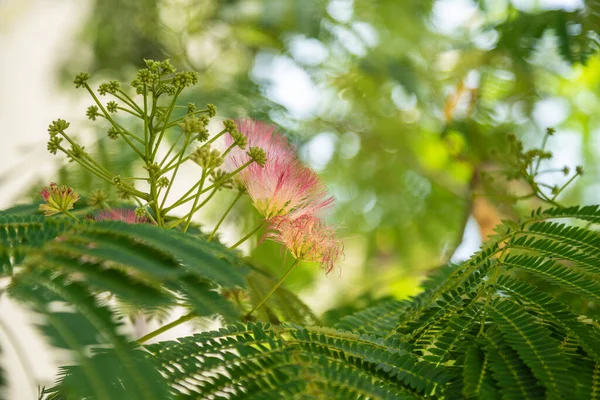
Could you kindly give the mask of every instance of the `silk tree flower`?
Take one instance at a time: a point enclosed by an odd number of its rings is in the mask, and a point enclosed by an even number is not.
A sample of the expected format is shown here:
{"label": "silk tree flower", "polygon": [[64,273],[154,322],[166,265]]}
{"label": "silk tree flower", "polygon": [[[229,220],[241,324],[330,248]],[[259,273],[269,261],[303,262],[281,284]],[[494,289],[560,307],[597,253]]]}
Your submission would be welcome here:
{"label": "silk tree flower", "polygon": [[[247,137],[249,146],[262,148],[265,152],[267,159],[264,167],[254,162],[241,171],[236,177],[243,185],[251,198],[256,209],[268,220],[277,217],[288,215],[294,218],[307,214],[315,214],[320,210],[329,206],[333,201],[333,197],[328,197],[325,185],[315,172],[304,166],[298,161],[294,147],[290,145],[285,137],[277,132],[273,126],[261,122],[250,120],[237,121],[238,130]],[[236,147],[226,156],[226,165],[228,170],[235,170],[249,161],[250,157],[242,150]],[[229,147],[235,141],[230,135],[226,135],[226,143]]]}
{"label": "silk tree flower", "polygon": [[322,268],[328,273],[334,268],[344,253],[343,244],[336,236],[336,231],[331,227],[326,225],[322,219],[310,214],[305,214],[296,218],[284,217],[275,218],[270,225],[266,238],[271,239],[286,246],[295,259],[315,262],[319,262]]}
{"label": "silk tree flower", "polygon": [[148,218],[145,216],[139,216],[134,209],[126,208],[118,209],[101,211],[93,217],[94,220],[99,221],[111,220],[120,221],[130,224],[148,223]]}
{"label": "silk tree flower", "polygon": [[47,217],[61,212],[68,213],[68,211],[74,207],[74,203],[80,199],[80,196],[70,188],[63,185],[59,187],[56,183],[52,182],[49,186],[43,188],[40,194],[46,204],[41,204],[39,208]]}

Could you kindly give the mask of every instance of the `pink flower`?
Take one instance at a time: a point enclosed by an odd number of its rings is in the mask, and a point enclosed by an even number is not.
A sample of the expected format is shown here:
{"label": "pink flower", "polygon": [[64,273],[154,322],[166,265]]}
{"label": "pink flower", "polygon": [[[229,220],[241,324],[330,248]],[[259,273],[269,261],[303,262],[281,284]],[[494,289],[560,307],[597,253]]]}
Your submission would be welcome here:
{"label": "pink flower", "polygon": [[61,212],[67,212],[74,207],[74,203],[79,200],[80,196],[70,188],[63,185],[59,187],[56,183],[52,182],[49,187],[45,187],[41,190],[40,194],[46,204],[41,204],[39,208],[47,217]]}
{"label": "pink flower", "polygon": [[266,237],[283,244],[287,247],[294,258],[307,261],[319,262],[322,268],[328,273],[332,270],[343,255],[343,245],[341,241],[336,238],[336,233],[334,229],[328,226],[320,219],[312,215],[305,214],[296,218],[282,217],[273,220]]}
{"label": "pink flower", "polygon": [[144,216],[136,216],[135,210],[127,208],[113,210],[101,211],[93,217],[97,221],[111,220],[120,221],[130,224],[146,223],[148,222],[148,218]]}
{"label": "pink flower", "polygon": [[[328,196],[325,185],[315,172],[301,164],[297,159],[294,147],[290,145],[284,136],[276,132],[274,127],[264,123],[251,120],[237,121],[239,131],[246,136],[250,147],[260,147],[265,151],[267,159],[264,167],[254,162],[238,173],[237,177],[243,184],[257,209],[267,220],[277,217],[288,215],[295,218],[307,214],[314,214],[318,211],[331,205],[333,198]],[[241,149],[236,147],[227,155],[226,164],[229,170],[235,170],[249,161],[250,157]],[[228,146],[233,142],[231,135],[226,135],[226,142]]]}

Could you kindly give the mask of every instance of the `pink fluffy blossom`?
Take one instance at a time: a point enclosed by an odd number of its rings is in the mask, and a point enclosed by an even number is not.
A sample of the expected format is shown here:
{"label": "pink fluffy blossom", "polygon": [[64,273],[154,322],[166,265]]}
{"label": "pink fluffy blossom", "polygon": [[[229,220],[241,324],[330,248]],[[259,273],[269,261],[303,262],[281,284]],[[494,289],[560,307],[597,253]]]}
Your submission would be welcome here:
{"label": "pink fluffy blossom", "polygon": [[127,208],[121,208],[123,209],[107,210],[101,211],[93,217],[97,221],[101,221],[110,220],[121,221],[130,224],[147,223],[148,221],[147,217],[144,216],[140,217],[136,215],[135,210]]}
{"label": "pink fluffy blossom", "polygon": [[[333,198],[328,196],[325,185],[315,172],[304,166],[298,161],[294,147],[271,125],[251,120],[237,121],[239,131],[246,136],[250,147],[260,147],[265,151],[267,160],[264,166],[253,163],[241,171],[237,176],[247,190],[256,208],[267,220],[277,217],[287,215],[294,218],[307,214],[313,214],[333,203]],[[230,170],[235,170],[249,161],[249,156],[241,149],[236,147],[229,154],[226,160],[226,164]],[[234,142],[230,135],[226,135],[227,146]]]}
{"label": "pink fluffy blossom", "polygon": [[287,247],[294,258],[307,261],[319,262],[324,270],[328,273],[334,268],[339,260],[343,255],[343,245],[341,241],[337,239],[335,229],[328,226],[320,219],[312,215],[306,214],[296,218],[284,217],[280,217],[273,220],[266,237],[283,244]]}

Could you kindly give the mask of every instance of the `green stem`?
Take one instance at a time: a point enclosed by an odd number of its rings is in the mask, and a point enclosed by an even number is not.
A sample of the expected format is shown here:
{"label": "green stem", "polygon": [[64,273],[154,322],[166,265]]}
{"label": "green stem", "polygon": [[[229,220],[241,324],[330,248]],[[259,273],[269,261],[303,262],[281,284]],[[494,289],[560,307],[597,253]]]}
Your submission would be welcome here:
{"label": "green stem", "polygon": [[253,312],[260,308],[281,285],[290,274],[294,268],[295,268],[299,261],[300,260],[296,259],[294,261],[285,273],[277,282],[271,289],[263,299],[256,305],[245,315],[244,320],[247,320]]}
{"label": "green stem", "polygon": [[232,250],[236,248],[245,241],[253,235],[263,227],[266,223],[266,221],[263,221],[254,228],[254,229],[241,239],[228,249]]}
{"label": "green stem", "polygon": [[70,212],[69,211],[65,209],[66,210],[62,210],[63,213],[69,217],[77,221],[79,221],[79,219]]}
{"label": "green stem", "polygon": [[244,193],[243,191],[239,191],[238,194],[230,205],[221,217],[214,228],[212,232],[209,236],[207,240],[209,242],[210,242],[216,233],[222,223],[228,214],[232,209],[237,202],[242,196]]}
{"label": "green stem", "polygon": [[[174,149],[176,145],[185,133],[182,131],[175,141],[173,143],[168,151],[159,165],[160,168],[163,168],[163,166],[167,160],[169,156]],[[176,155],[172,161],[174,161],[177,157]]]}
{"label": "green stem", "polygon": [[88,91],[98,106],[102,111],[105,117],[119,132],[123,138],[132,149],[145,160],[145,157],[133,143],[128,139],[126,134],[122,131],[119,125],[115,122],[99,100],[96,95],[91,88],[86,82],[85,87]]}
{"label": "green stem", "polygon": [[[191,211],[192,214],[196,212],[204,206],[214,195],[217,191],[216,187],[212,193],[208,196],[206,198],[203,202],[199,204],[196,208]],[[179,219],[167,227],[167,229],[170,229],[177,226],[187,218],[187,214],[183,217]]]}
{"label": "green stem", "polygon": [[[538,172],[540,165],[541,161],[541,157],[538,157],[535,168],[533,171],[533,174],[534,176],[538,174]],[[549,137],[548,133],[546,133],[543,138],[541,149],[542,151],[544,150],[547,143],[548,137]]]}
{"label": "green stem", "polygon": [[[200,148],[203,148],[210,144],[225,133],[228,131],[224,130],[223,130],[203,144]],[[160,173],[163,174],[169,171],[174,168],[176,164],[172,163],[176,160],[175,156]],[[184,162],[188,160],[189,156],[184,157],[180,162]]]}
{"label": "green stem", "polygon": [[[105,173],[94,168],[94,166],[85,162],[77,157],[75,157],[72,153],[61,146],[58,146],[59,150],[71,157],[75,161],[92,173],[109,184],[114,186],[112,179],[112,174],[107,177]],[[123,184],[120,189],[133,195],[141,198],[149,201],[149,194],[141,192],[135,189],[124,183]]]}
{"label": "green stem", "polygon": [[[203,110],[195,111],[195,112],[187,114],[184,116],[173,121],[168,124],[166,128],[168,129],[173,127],[177,125],[177,124],[181,122],[187,117],[195,114],[204,113],[208,112],[207,108]],[[183,106],[175,106],[178,108],[186,108],[187,110],[187,107]]]}
{"label": "green stem", "polygon": [[122,98],[119,96],[115,94],[114,96],[129,104],[132,108],[136,110],[141,114],[142,114],[142,110],[141,109],[128,94],[121,90],[118,92],[122,94],[124,98]]}
{"label": "green stem", "polygon": [[151,332],[143,336],[136,340],[136,342],[141,344],[146,342],[151,339],[175,327],[196,317],[196,314],[193,312],[183,316],[178,319]]}
{"label": "green stem", "polygon": [[201,195],[202,190],[206,177],[206,170],[203,170],[202,173],[201,182],[198,188],[197,193],[195,197],[194,202],[190,211],[187,217],[187,220],[183,230],[183,232],[187,232],[187,228],[188,230],[190,223],[191,225],[191,220],[198,202]]}
{"label": "green stem", "polygon": [[[154,143],[154,148],[151,156],[153,160],[156,155],[159,147],[163,137],[167,129],[167,125],[165,122],[158,136],[158,138],[155,144]],[[166,115],[164,122],[169,121],[177,99],[180,93],[181,93],[181,89],[178,89],[176,93],[174,95]]]}
{"label": "green stem", "polygon": [[578,174],[575,174],[563,185],[561,187],[551,200],[554,201],[556,201],[555,200],[565,188],[577,178]]}
{"label": "green stem", "polygon": [[[183,155],[189,143],[190,134],[188,133],[184,142],[183,148],[179,151],[179,161],[175,164],[175,169],[172,175],[160,206],[161,211],[164,207],[174,181],[177,173],[180,166],[183,162]],[[164,175],[165,171],[161,171],[160,175]]]}
{"label": "green stem", "polygon": [[136,117],[141,118],[142,118],[142,116],[136,112],[120,106],[117,106],[117,109],[121,110],[130,114]]}
{"label": "green stem", "polygon": [[[223,182],[229,179],[254,162],[254,160],[250,160],[231,173],[224,176],[220,179],[216,181],[211,185],[202,190],[201,194],[202,194],[219,186]],[[194,196],[189,196],[190,193],[197,187],[198,183],[177,201],[166,210],[170,210],[185,203],[194,199]]]}

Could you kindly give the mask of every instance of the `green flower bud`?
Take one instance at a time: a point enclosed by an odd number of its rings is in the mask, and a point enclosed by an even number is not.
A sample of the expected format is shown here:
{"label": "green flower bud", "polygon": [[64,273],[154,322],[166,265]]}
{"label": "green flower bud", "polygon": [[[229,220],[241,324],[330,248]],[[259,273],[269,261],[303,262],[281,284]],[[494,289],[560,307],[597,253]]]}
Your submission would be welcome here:
{"label": "green flower bud", "polygon": [[233,136],[234,134],[239,133],[237,126],[233,120],[229,119],[228,119],[223,122],[223,124],[224,126],[227,131],[228,132]]}
{"label": "green flower bud", "polygon": [[233,140],[234,144],[238,146],[241,149],[245,149],[248,143],[248,138],[243,134],[238,131],[236,133],[230,134]]}
{"label": "green flower bud", "polygon": [[70,126],[70,123],[62,119],[57,119],[50,124],[48,130],[50,136],[56,136],[58,133],[63,132]]}
{"label": "green flower bud", "polygon": [[114,140],[118,139],[119,135],[119,131],[115,128],[114,127],[110,127],[107,132],[109,138]]}
{"label": "green flower bud", "polygon": [[198,74],[194,71],[188,71],[176,73],[173,78],[172,82],[174,86],[180,89],[194,85],[198,82]]}
{"label": "green flower bud", "polygon": [[189,102],[187,106],[187,114],[192,114],[196,111],[196,107],[195,103],[191,102]]}
{"label": "green flower bud", "polygon": [[85,147],[74,144],[71,147],[71,155],[73,159],[82,157],[85,153],[84,148],[85,150]]}
{"label": "green flower bud", "polygon": [[206,141],[209,137],[209,133],[207,129],[206,128],[202,128],[198,133],[195,139],[201,142],[202,142]]}
{"label": "green flower bud", "polygon": [[177,89],[174,85],[166,84],[162,84],[161,87],[162,91],[171,96],[175,95]]}
{"label": "green flower bud", "polygon": [[98,92],[100,95],[113,94],[117,93],[120,88],[120,83],[117,81],[113,80],[113,81],[106,82],[99,85]]}
{"label": "green flower bud", "polygon": [[107,103],[107,110],[112,113],[116,113],[117,111],[118,105],[115,101],[111,101]]}
{"label": "green flower bud", "polygon": [[99,208],[103,207],[104,202],[108,199],[108,196],[104,190],[100,189],[92,191],[88,198],[88,204],[92,207]]}
{"label": "green flower bud", "polygon": [[208,137],[208,133],[206,130],[206,126],[203,120],[198,118],[194,116],[186,116],[182,122],[178,124],[178,125],[183,132],[187,134],[198,133],[202,133],[203,135],[205,132]]}
{"label": "green flower bud", "polygon": [[144,59],[144,62],[149,70],[153,72],[158,72],[160,67],[160,62],[155,61],[150,59]]}
{"label": "green flower bud", "polygon": [[562,170],[563,173],[566,177],[570,172],[570,168],[568,166],[564,166]]}
{"label": "green flower bud", "polygon": [[140,69],[137,74],[137,78],[141,84],[148,86],[146,87],[152,86],[155,81],[157,80],[157,76],[147,69]]}
{"label": "green flower bud", "polygon": [[140,218],[143,217],[145,217],[147,213],[146,209],[142,207],[140,207],[135,209],[135,215]]}
{"label": "green flower bud", "polygon": [[167,59],[160,63],[161,76],[162,75],[166,75],[173,74],[176,70],[171,64],[169,59]]}
{"label": "green flower bud", "polygon": [[211,104],[207,104],[206,109],[207,107],[208,114],[210,118],[216,116],[217,112],[217,108],[215,105]]}
{"label": "green flower bud", "polygon": [[100,115],[98,111],[98,107],[94,105],[87,107],[86,115],[90,120],[95,121],[98,116]]}
{"label": "green flower bud", "polygon": [[47,145],[47,148],[50,153],[56,155],[57,151],[59,148],[59,146],[63,139],[59,137],[55,136],[51,137]]}
{"label": "green flower bud", "polygon": [[546,130],[547,134],[550,136],[552,136],[556,131],[556,129],[552,127],[548,127]]}
{"label": "green flower bud", "polygon": [[560,189],[559,187],[555,185],[555,186],[552,187],[551,192],[553,195],[557,195],[559,193]]}
{"label": "green flower bud", "polygon": [[250,147],[249,151],[247,151],[247,155],[263,168],[267,160],[266,154],[264,150],[262,148],[258,147]]}
{"label": "green flower bud", "polygon": [[205,169],[213,169],[219,167],[223,162],[223,158],[218,150],[211,150],[210,146],[198,147],[190,156],[190,159]]}
{"label": "green flower bud", "polygon": [[90,77],[89,73],[85,72],[82,72],[75,77],[74,81],[73,81],[76,87],[77,88],[78,88],[85,85],[87,81]]}
{"label": "green flower bud", "polygon": [[577,175],[581,175],[584,173],[584,169],[583,166],[579,165],[577,166],[576,167],[576,173]]}
{"label": "green flower bud", "polygon": [[169,183],[169,179],[166,177],[160,177],[157,182],[157,186],[160,188],[164,188],[168,186],[170,182]]}
{"label": "green flower bud", "polygon": [[122,185],[122,180],[120,176],[115,176],[114,178],[113,176],[112,182],[115,187],[120,188]]}
{"label": "green flower bud", "polygon": [[228,173],[219,169],[215,169],[217,170],[212,171],[210,181],[218,188],[228,188],[228,189],[232,188],[233,180],[231,177],[228,177]]}
{"label": "green flower bud", "polygon": [[159,165],[156,163],[155,163],[148,165],[144,166],[144,170],[145,169],[149,172],[151,176],[155,176],[159,173],[161,169]]}

